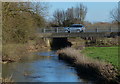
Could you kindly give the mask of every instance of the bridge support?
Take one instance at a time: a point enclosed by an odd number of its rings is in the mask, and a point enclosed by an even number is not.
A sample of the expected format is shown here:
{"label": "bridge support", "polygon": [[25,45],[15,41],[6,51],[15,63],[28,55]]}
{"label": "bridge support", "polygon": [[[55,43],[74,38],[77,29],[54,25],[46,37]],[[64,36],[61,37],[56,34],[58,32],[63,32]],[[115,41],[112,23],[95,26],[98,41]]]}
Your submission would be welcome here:
{"label": "bridge support", "polygon": [[44,42],[46,43],[47,47],[50,47],[51,41],[51,39],[49,38],[44,38]]}

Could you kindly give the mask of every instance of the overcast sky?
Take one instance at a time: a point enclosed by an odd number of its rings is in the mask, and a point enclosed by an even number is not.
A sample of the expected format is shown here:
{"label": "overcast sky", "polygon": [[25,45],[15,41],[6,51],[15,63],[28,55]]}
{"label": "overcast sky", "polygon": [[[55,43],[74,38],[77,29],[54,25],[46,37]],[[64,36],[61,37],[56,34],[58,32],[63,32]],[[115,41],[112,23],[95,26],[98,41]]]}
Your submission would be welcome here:
{"label": "overcast sky", "polygon": [[86,6],[87,6],[88,10],[86,18],[86,21],[95,22],[111,22],[112,20],[110,17],[110,11],[119,5],[118,4],[117,2],[50,2],[48,3],[49,5],[49,15],[51,19],[52,17],[52,16],[55,10],[60,9],[66,10],[68,8],[74,7],[79,4],[81,3]]}

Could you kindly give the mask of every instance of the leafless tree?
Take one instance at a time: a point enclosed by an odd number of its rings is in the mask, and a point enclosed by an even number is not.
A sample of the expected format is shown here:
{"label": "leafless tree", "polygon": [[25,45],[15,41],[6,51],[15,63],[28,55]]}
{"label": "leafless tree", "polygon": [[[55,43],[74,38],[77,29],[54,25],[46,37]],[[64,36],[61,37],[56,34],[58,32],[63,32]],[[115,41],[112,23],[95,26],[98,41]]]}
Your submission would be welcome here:
{"label": "leafless tree", "polygon": [[87,7],[86,7],[82,4],[80,4],[77,9],[78,9],[78,13],[76,10],[77,13],[75,13],[79,16],[76,18],[79,18],[80,22],[83,23],[85,19],[87,12]]}
{"label": "leafless tree", "polygon": [[53,15],[54,18],[58,25],[61,25],[62,23],[62,22],[65,18],[63,15],[64,12],[60,10],[56,10]]}
{"label": "leafless tree", "polygon": [[54,19],[58,25],[58,26],[62,26],[60,25],[65,26],[66,25],[67,26],[74,23],[79,23],[83,24],[84,23],[87,12],[87,7],[82,4],[77,5],[79,6],[68,8],[66,11],[62,10],[56,10],[53,15]]}
{"label": "leafless tree", "polygon": [[120,24],[120,1],[118,4],[118,7],[114,8],[111,12],[110,10],[111,19],[112,18],[114,22],[119,22]]}
{"label": "leafless tree", "polygon": [[67,20],[72,20],[74,17],[74,8],[72,7],[73,8],[68,8],[66,12],[66,16]]}

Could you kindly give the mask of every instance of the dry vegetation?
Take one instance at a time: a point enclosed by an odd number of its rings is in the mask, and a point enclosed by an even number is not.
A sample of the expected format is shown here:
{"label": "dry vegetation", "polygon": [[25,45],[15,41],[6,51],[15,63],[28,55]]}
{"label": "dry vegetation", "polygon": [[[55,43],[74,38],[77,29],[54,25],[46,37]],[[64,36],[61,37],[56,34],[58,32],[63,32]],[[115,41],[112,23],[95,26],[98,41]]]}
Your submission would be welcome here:
{"label": "dry vegetation", "polygon": [[[30,38],[34,38],[34,35],[36,31],[37,26],[38,27],[42,27],[44,23],[44,18],[43,18],[41,13],[37,12],[38,11],[43,10],[41,9],[44,7],[39,7],[37,8],[32,5],[38,6],[37,5],[37,3],[34,3],[34,4],[27,2],[29,3],[25,2],[27,3],[21,2],[3,2],[2,5],[2,13],[3,17],[2,18],[3,30],[2,28],[3,34],[3,41],[4,45],[6,43],[26,43],[29,39]],[[40,2],[39,5],[41,5]],[[36,9],[37,11],[35,11]]]}
{"label": "dry vegetation", "polygon": [[85,44],[86,46],[85,42],[87,42],[83,39],[79,37],[74,37],[76,38],[68,38],[68,41],[71,42],[72,46],[71,47],[73,48],[80,49],[80,50],[85,48]]}
{"label": "dry vegetation", "polygon": [[37,3],[23,2],[3,2],[2,5],[2,36],[3,36],[2,39],[3,47],[2,54],[3,52],[2,58],[3,56],[3,61],[7,61],[11,62],[14,61],[19,60],[21,56],[20,55],[24,54],[26,51],[27,46],[30,47],[27,45],[26,45],[30,39],[34,40],[36,36],[35,35],[37,28],[40,28],[44,26],[45,25],[45,21],[44,16],[47,14],[45,14],[47,7],[39,2],[40,3],[35,2]]}
{"label": "dry vegetation", "polygon": [[119,41],[120,37],[118,36],[114,38],[111,37],[111,38],[104,37],[106,38],[98,38],[90,40],[86,40],[86,46],[118,46],[119,45]]}
{"label": "dry vegetation", "polygon": [[25,45],[21,44],[6,44],[8,45],[4,45],[2,49],[3,54],[2,52],[3,57],[2,60],[4,62],[12,62],[20,60],[23,55],[24,57],[27,52],[26,47],[28,47],[24,44]]}
{"label": "dry vegetation", "polygon": [[4,78],[0,79],[2,82],[1,84],[15,84],[13,80],[12,81],[12,76],[11,76],[7,78]]}
{"label": "dry vegetation", "polygon": [[95,80],[101,81],[100,80],[104,81],[102,80],[109,82],[114,81],[112,80],[116,79],[117,71],[112,65],[107,63],[96,60],[94,60],[81,54],[79,50],[76,50],[72,48],[65,48],[67,49],[59,50],[57,53],[59,54],[59,58],[64,60],[70,63],[76,67],[78,72],[79,73],[83,73],[91,75],[92,78],[92,76],[98,79]]}
{"label": "dry vegetation", "polygon": [[3,54],[2,61],[5,63],[13,62],[17,61],[22,60],[22,58],[25,56],[30,56],[28,54],[32,52],[40,51],[44,51],[49,49],[51,48],[47,46],[43,39],[33,39],[35,40],[30,40],[26,43],[22,44],[23,43],[15,44],[16,43],[12,44],[8,44],[3,46],[2,49],[2,56]]}

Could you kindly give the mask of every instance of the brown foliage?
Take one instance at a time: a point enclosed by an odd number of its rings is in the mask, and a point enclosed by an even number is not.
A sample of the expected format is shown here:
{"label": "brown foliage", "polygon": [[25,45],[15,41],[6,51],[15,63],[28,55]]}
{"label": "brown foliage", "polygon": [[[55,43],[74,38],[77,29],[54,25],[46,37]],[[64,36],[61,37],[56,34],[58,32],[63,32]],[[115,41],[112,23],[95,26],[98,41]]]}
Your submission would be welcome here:
{"label": "brown foliage", "polygon": [[80,72],[82,73],[86,73],[86,74],[94,76],[101,80],[106,80],[110,81],[115,79],[117,74],[117,70],[110,64],[96,60],[90,58],[85,56],[82,54],[81,54],[79,50],[76,50],[72,48],[64,48],[66,49],[59,50],[57,53],[59,54],[59,58],[64,60],[72,64],[77,68],[79,74]]}
{"label": "brown foliage", "polygon": [[[25,2],[27,3],[23,2],[3,2],[2,5],[2,9],[3,7],[2,11],[3,19],[2,17],[3,27],[3,43],[7,43],[11,42],[14,43],[12,42],[19,43],[23,43],[27,42],[30,37],[33,37],[36,30],[36,28],[40,27],[44,25],[45,21],[41,14],[42,13],[36,13],[38,12],[34,11],[35,8],[30,5],[33,3]],[[41,10],[42,10],[42,6],[41,8],[38,9]]]}

